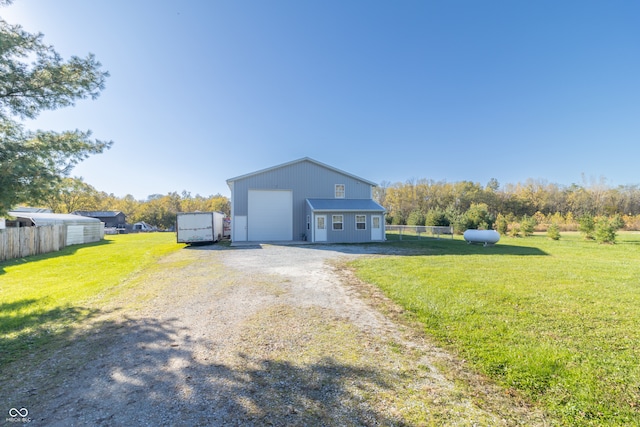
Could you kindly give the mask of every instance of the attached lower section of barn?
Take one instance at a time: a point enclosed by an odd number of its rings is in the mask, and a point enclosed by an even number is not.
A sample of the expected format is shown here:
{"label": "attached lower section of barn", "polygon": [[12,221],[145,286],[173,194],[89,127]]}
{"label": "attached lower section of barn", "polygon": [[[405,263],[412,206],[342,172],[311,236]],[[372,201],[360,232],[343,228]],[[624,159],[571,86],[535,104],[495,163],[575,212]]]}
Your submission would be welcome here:
{"label": "attached lower section of barn", "polygon": [[384,208],[373,200],[355,199],[307,199],[307,210],[306,214],[307,231],[305,239],[315,243],[355,243],[375,241],[381,241],[385,240],[384,215]]}

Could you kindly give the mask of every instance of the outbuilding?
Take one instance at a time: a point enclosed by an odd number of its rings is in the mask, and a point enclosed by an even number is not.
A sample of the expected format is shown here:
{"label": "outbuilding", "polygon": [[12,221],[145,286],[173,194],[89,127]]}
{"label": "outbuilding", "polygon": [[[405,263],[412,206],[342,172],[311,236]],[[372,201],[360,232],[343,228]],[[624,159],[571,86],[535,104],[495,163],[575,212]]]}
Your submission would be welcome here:
{"label": "outbuilding", "polygon": [[99,220],[104,223],[106,228],[115,228],[124,229],[126,225],[126,216],[123,212],[119,211],[75,211],[71,213],[73,214],[88,217],[95,218]]}
{"label": "outbuilding", "polygon": [[66,246],[76,244],[81,244],[99,241],[104,238],[104,223],[97,219],[70,214],[62,214],[39,212],[29,212],[13,211],[8,214],[16,219],[22,224],[28,223],[34,226],[40,226],[56,224],[64,225],[66,229]]}
{"label": "outbuilding", "polygon": [[306,157],[298,160],[228,179],[227,183],[231,190],[231,238],[233,242],[296,241],[308,241],[316,243],[349,243],[379,241],[385,241],[384,221],[385,209],[372,199],[375,183],[310,158]]}

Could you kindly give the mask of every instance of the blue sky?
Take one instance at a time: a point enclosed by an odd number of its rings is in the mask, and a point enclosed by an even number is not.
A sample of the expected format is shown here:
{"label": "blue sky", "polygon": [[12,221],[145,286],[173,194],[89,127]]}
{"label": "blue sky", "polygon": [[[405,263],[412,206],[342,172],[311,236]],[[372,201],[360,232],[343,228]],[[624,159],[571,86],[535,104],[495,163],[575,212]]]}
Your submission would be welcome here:
{"label": "blue sky", "polygon": [[307,156],[377,183],[423,178],[451,182],[467,180],[485,184],[494,177],[502,184],[522,182],[530,178],[561,184],[586,184],[604,178],[609,186],[640,184],[640,2],[634,1],[313,1],[206,1],[122,0],[102,1],[70,0],[15,0],[14,4],[0,9],[0,17],[39,33],[65,57],[94,53],[111,75],[98,100],[81,100],[75,107],[43,113],[26,127],[57,130],[92,129],[96,138],[115,141],[110,151],[86,160],[72,172],[101,191],[143,199],[152,194],[186,190],[198,195],[229,194],[226,179]]}

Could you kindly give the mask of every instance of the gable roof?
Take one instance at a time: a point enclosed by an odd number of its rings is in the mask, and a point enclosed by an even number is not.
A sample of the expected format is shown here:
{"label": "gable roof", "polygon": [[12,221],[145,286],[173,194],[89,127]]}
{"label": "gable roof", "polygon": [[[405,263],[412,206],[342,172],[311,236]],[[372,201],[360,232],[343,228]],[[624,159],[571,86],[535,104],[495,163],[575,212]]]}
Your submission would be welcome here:
{"label": "gable roof", "polygon": [[52,213],[54,212],[50,209],[46,208],[41,208],[29,207],[19,206],[21,207],[16,207],[10,210],[13,212],[25,212],[48,213]]}
{"label": "gable roof", "polygon": [[320,211],[335,212],[339,211],[342,212],[384,212],[386,209],[372,199],[306,199],[306,200],[312,211],[316,212]]}
{"label": "gable roof", "polygon": [[121,211],[73,211],[72,214],[91,217],[115,217],[122,213]]}
{"label": "gable roof", "polygon": [[315,164],[319,166],[338,173],[355,179],[372,186],[376,187],[379,186],[375,183],[357,176],[336,168],[307,157],[305,157],[300,159],[278,165],[250,173],[231,178],[226,181],[229,186],[232,182],[247,178],[253,176],[272,171],[278,169],[290,166],[296,164],[304,162],[309,162]]}

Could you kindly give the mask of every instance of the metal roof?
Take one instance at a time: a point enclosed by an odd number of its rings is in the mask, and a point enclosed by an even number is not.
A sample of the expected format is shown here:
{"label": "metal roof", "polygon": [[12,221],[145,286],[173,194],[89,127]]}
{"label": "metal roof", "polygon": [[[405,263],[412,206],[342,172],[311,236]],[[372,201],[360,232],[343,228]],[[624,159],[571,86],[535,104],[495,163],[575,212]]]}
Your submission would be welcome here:
{"label": "metal roof", "polygon": [[36,226],[54,224],[72,224],[100,222],[98,219],[94,218],[70,214],[43,213],[35,212],[22,212],[10,211],[8,214],[13,217],[28,219],[32,221]]}
{"label": "metal roof", "polygon": [[373,200],[369,199],[307,199],[307,202],[313,211],[329,211],[352,212],[363,212],[365,211],[384,212],[385,208]]}
{"label": "metal roof", "polygon": [[77,215],[93,217],[115,217],[122,213],[121,211],[75,211],[71,214]]}
{"label": "metal roof", "polygon": [[317,161],[308,157],[303,158],[261,170],[243,175],[228,179],[226,181],[228,185],[232,182],[274,170],[285,167],[295,164],[303,162],[310,162],[322,167],[344,175],[348,176],[352,178],[363,182],[372,186],[377,187],[377,184],[368,180],[362,178],[344,171]]}
{"label": "metal roof", "polygon": [[12,209],[13,212],[31,212],[48,213],[52,213],[54,212],[50,209],[46,208],[42,208],[28,207],[20,206]]}

